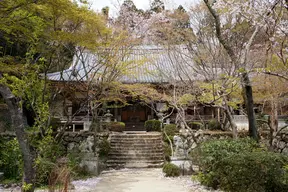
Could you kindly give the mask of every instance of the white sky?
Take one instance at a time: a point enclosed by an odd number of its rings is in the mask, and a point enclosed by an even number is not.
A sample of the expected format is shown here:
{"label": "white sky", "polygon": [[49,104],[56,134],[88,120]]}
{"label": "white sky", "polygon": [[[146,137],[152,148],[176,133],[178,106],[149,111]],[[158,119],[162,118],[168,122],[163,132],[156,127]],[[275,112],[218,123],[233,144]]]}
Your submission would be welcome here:
{"label": "white sky", "polygon": [[[120,7],[120,6],[124,0],[89,0],[90,3],[92,3],[92,8],[96,11],[101,11],[102,8],[106,6],[109,6],[110,10],[110,16],[115,15],[118,11]],[[186,9],[187,9],[193,4],[200,0],[161,0],[164,2],[165,6],[166,9],[177,8],[180,4]],[[149,9],[149,5],[152,0],[133,0],[134,3],[138,9],[145,9],[143,10]]]}

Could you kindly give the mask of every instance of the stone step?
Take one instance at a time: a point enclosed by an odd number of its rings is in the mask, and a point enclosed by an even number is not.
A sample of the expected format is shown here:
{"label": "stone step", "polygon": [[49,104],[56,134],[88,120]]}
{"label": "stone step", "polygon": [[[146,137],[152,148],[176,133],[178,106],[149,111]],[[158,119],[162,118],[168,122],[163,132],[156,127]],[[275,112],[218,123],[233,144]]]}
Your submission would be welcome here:
{"label": "stone step", "polygon": [[126,145],[128,146],[122,145],[111,145],[110,147],[112,152],[112,150],[126,151],[124,152],[135,151],[147,151],[152,150],[150,151],[158,150],[162,150],[163,148],[163,146],[161,145],[150,146],[144,145]]}
{"label": "stone step", "polygon": [[114,135],[113,137],[113,135],[109,137],[112,139],[129,139],[133,138],[138,139],[149,139],[156,138],[154,139],[158,138],[160,139],[163,137],[160,135]]}
{"label": "stone step", "polygon": [[164,162],[164,153],[162,141],[162,137],[161,133],[153,132],[151,133],[129,133],[131,134],[124,133],[120,133],[110,135],[110,144],[111,148],[108,156],[108,160],[106,162],[107,167],[112,168],[124,168],[143,167],[141,168],[148,167],[161,167]]}
{"label": "stone step", "polygon": [[151,140],[145,139],[147,140],[110,140],[110,143],[162,143],[162,140],[160,139],[154,139],[156,140],[152,139],[149,139]]}
{"label": "stone step", "polygon": [[128,164],[124,163],[120,164],[116,163],[111,163],[106,165],[106,166],[108,169],[111,168],[115,169],[132,168],[159,168],[163,166],[164,162],[160,162],[162,163],[126,163]]}
{"label": "stone step", "polygon": [[137,151],[127,150],[126,151],[124,150],[118,151],[120,150],[110,150],[109,154],[116,155],[134,154],[141,155],[145,155],[154,154],[152,155],[156,154],[160,154],[164,153],[163,149],[158,149],[160,150],[151,150],[139,151],[141,150]]}
{"label": "stone step", "polygon": [[131,147],[129,148],[134,147],[153,147],[157,146],[162,147],[162,143],[111,143],[110,146],[113,147],[111,146],[120,147],[129,147],[127,148]]}
{"label": "stone step", "polygon": [[148,151],[128,151],[124,153],[123,152],[115,151],[110,151],[108,155],[113,155],[124,156],[128,155],[126,156],[140,155],[144,156],[148,156],[163,155],[163,150],[159,150],[159,151],[152,152]]}
{"label": "stone step", "polygon": [[128,161],[124,159],[118,159],[116,160],[112,159],[108,159],[106,162],[106,164],[118,164],[116,163],[121,164],[136,163],[148,163],[153,164],[164,163],[164,160],[146,160],[148,159],[142,160],[128,160]]}
{"label": "stone step", "polygon": [[130,156],[132,155],[122,156],[108,155],[109,160],[135,160],[135,161],[138,160],[140,161],[145,160],[161,160],[163,159],[163,155],[151,156]]}
{"label": "stone step", "polygon": [[160,138],[149,138],[151,139],[145,138],[146,139],[140,138],[124,138],[126,139],[120,138],[114,138],[109,141],[111,142],[160,142],[163,140]]}
{"label": "stone step", "polygon": [[161,139],[162,137],[162,135],[160,134],[113,134],[109,136],[111,137],[109,138],[114,139],[114,138],[121,139],[129,139],[133,138],[138,139],[148,139],[157,138]]}
{"label": "stone step", "polygon": [[155,137],[149,138],[133,137],[129,138],[129,137],[127,138],[110,138],[110,141],[131,141],[129,142],[133,141],[137,142],[138,141],[149,141],[147,140],[156,141],[162,141],[162,137]]}
{"label": "stone step", "polygon": [[163,149],[162,145],[149,146],[145,145],[146,146],[142,145],[129,145],[125,146],[121,145],[111,145],[110,147],[111,149],[120,150],[131,151],[135,150],[138,151],[144,150]]}
{"label": "stone step", "polygon": [[160,148],[141,148],[143,149],[139,148],[138,149],[134,148],[110,148],[110,152],[113,153],[117,153],[117,152],[122,154],[123,152],[123,154],[128,153],[137,153],[135,154],[140,153],[158,153],[158,152],[162,153],[164,151],[163,149],[159,147]]}
{"label": "stone step", "polygon": [[112,148],[117,149],[121,149],[134,150],[132,149],[137,150],[141,150],[142,148],[145,149],[163,148],[162,145],[163,144],[152,145],[154,144],[114,144],[109,146]]}

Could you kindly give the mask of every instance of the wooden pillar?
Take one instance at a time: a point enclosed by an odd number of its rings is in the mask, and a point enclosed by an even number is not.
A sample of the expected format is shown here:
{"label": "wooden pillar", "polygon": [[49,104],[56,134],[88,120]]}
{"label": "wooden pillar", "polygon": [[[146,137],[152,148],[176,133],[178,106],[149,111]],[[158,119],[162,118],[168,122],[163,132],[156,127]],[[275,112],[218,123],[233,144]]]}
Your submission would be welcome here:
{"label": "wooden pillar", "polygon": [[75,131],[75,124],[73,124],[72,129],[74,133]]}
{"label": "wooden pillar", "polygon": [[118,108],[114,108],[114,120],[115,118],[117,122],[118,120]]}
{"label": "wooden pillar", "polygon": [[153,104],[152,102],[151,105],[151,118],[155,117],[154,116],[154,112],[153,107],[154,109]]}

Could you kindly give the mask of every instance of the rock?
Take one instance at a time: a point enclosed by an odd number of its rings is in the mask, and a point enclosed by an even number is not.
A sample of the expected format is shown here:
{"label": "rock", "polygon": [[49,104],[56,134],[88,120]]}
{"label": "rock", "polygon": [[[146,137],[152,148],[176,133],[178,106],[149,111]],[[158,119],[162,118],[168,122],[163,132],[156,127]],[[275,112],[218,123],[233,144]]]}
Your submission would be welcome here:
{"label": "rock", "polygon": [[70,183],[68,187],[68,190],[74,190],[75,188],[75,186],[74,185]]}
{"label": "rock", "polygon": [[278,143],[278,148],[283,149],[285,148],[286,144],[285,142],[281,141]]}
{"label": "rock", "polygon": [[282,153],[288,155],[288,147],[285,147],[282,151]]}
{"label": "rock", "polygon": [[18,186],[12,191],[19,192],[17,191],[21,192],[21,188],[22,187]]}
{"label": "rock", "polygon": [[11,184],[12,189],[13,188],[17,187],[17,184],[13,183],[14,184]]}
{"label": "rock", "polygon": [[194,171],[192,165],[192,161],[188,159],[183,159],[172,157],[171,158],[171,162],[169,162],[179,167],[182,171],[182,175],[191,175]]}

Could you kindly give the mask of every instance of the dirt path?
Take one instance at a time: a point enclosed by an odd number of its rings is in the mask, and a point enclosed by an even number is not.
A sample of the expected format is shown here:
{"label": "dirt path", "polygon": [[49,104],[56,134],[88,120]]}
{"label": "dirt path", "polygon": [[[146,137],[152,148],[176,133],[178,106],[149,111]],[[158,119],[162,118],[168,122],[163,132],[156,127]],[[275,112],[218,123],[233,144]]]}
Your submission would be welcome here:
{"label": "dirt path", "polygon": [[[164,176],[161,169],[124,169],[122,170],[116,170],[103,172],[99,177],[95,177],[84,180],[73,181],[72,183],[76,189],[68,191],[72,192],[204,192],[211,191],[202,186],[197,182],[192,181],[190,176],[185,176],[174,178],[169,178]],[[19,187],[15,188],[5,189],[0,188],[0,192],[19,192],[21,191]],[[36,190],[36,192],[46,192],[49,190]]]}
{"label": "dirt path", "polygon": [[122,170],[103,172],[98,178],[92,178],[85,181],[74,181],[73,184],[75,187],[75,191],[80,192],[143,192],[204,192],[209,191],[202,186],[195,182],[191,181],[190,177],[167,178],[163,176],[161,169],[126,169]]}

